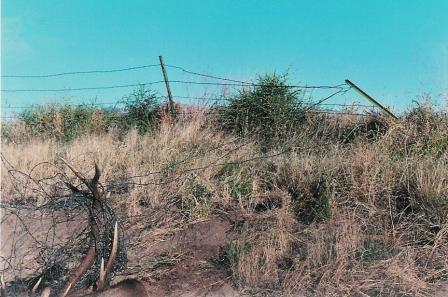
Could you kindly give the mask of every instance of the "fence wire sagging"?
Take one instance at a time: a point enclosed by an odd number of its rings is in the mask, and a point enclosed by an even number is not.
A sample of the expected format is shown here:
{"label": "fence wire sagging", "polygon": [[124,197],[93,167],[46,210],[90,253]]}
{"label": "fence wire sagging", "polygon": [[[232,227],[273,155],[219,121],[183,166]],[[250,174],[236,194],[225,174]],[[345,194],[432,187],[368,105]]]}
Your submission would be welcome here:
{"label": "fence wire sagging", "polygon": [[[39,93],[52,94],[53,98],[50,102],[59,102],[76,106],[93,106],[99,108],[118,108],[126,95],[124,94],[112,101],[100,102],[95,98],[82,104],[65,101],[54,100],[58,93],[69,94],[80,92],[86,93],[82,97],[90,97],[86,92],[99,91],[114,91],[144,88],[156,89],[159,94],[164,94],[163,85],[167,84],[173,86],[173,98],[176,102],[184,104],[207,105],[226,105],[232,100],[233,95],[244,89],[262,87],[283,87],[302,92],[304,97],[307,92],[309,104],[308,111],[312,112],[316,111],[320,113],[336,113],[340,111],[347,115],[361,116],[366,113],[378,112],[375,106],[361,104],[354,102],[349,104],[337,102],[332,104],[327,102],[337,97],[342,98],[352,87],[344,83],[328,85],[285,84],[280,85],[264,85],[257,83],[193,71],[177,65],[165,65],[166,69],[178,71],[183,75],[188,75],[187,79],[158,80],[98,86],[93,85],[87,86],[75,86],[60,88],[3,88],[2,119],[14,119],[25,110],[43,105],[33,104],[26,106],[20,106],[9,102],[21,99],[16,94]],[[154,70],[162,64],[150,64],[112,69],[78,71],[33,75],[26,74],[20,75],[5,74],[1,76],[7,86],[10,80],[26,80],[28,85],[31,81],[54,79],[76,76],[88,76],[130,72],[135,71]],[[168,100],[168,96],[158,95],[160,101]],[[13,95],[18,99],[7,99]],[[325,91],[330,93],[325,95]],[[93,95],[97,97],[102,95]]]}

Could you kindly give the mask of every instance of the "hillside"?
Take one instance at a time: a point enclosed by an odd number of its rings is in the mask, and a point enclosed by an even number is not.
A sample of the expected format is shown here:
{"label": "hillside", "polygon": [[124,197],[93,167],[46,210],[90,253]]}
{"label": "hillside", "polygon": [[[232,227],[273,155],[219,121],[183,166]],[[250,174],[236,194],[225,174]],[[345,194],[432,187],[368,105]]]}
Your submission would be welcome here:
{"label": "hillside", "polygon": [[[137,125],[125,131],[117,129],[92,129],[70,139],[56,137],[53,133],[64,133],[64,128],[48,130],[48,134],[32,134],[24,121],[15,123],[4,131],[2,145],[2,255],[13,267],[3,268],[7,276],[27,280],[43,272],[44,265],[61,258],[55,251],[58,246],[83,230],[73,226],[86,221],[79,208],[68,204],[70,193],[67,183],[81,187],[80,182],[58,158],[63,157],[86,176],[93,176],[94,161],[100,167],[102,188],[122,227],[127,249],[127,268],[116,272],[115,281],[130,275],[144,281],[154,296],[232,296],[236,295],[273,296],[301,294],[315,296],[431,296],[448,277],[448,115],[419,105],[395,122],[379,115],[363,116],[306,113],[290,126],[280,126],[284,119],[279,116],[272,130],[259,124],[236,129],[206,109],[200,109],[171,121],[161,116],[155,129],[143,130]],[[75,218],[62,222],[53,219],[56,214],[70,217],[70,210]],[[45,211],[51,201],[58,201],[59,211]],[[53,117],[53,124],[63,126],[65,118]],[[49,237],[48,228],[61,235]],[[80,239],[71,246],[84,245]]]}

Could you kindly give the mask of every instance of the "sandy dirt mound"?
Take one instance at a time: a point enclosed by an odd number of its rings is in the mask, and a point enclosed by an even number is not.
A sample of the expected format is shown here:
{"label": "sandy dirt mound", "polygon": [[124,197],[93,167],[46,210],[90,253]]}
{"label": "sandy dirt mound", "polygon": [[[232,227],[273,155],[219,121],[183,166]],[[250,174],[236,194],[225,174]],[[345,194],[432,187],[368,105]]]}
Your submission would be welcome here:
{"label": "sandy dirt mound", "polygon": [[[232,230],[233,218],[221,216],[215,216],[203,221],[195,222],[173,232],[164,233],[161,229],[152,231],[152,235],[142,233],[138,245],[129,250],[129,271],[136,271],[137,275],[148,281],[147,291],[153,296],[239,296],[238,292],[232,285],[229,273],[213,263],[213,259],[217,258],[221,250],[234,236]],[[138,271],[134,265],[142,266],[142,259],[152,258],[154,262],[148,264],[152,273]],[[149,238],[155,239],[156,244],[144,245]]]}

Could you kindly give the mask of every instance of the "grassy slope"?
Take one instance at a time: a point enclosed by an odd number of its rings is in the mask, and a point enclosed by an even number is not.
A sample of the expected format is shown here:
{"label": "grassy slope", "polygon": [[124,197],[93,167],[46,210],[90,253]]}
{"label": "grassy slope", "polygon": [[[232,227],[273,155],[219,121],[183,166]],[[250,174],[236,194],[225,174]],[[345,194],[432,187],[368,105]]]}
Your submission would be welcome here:
{"label": "grassy slope", "polygon": [[[238,212],[242,219],[235,229],[237,237],[227,243],[214,261],[231,273],[234,283],[243,287],[269,288],[286,292],[308,291],[323,295],[377,294],[383,296],[397,296],[404,293],[420,296],[428,295],[433,283],[448,277],[448,151],[448,122],[423,118],[421,123],[413,119],[391,123],[385,135],[376,141],[354,140],[344,144],[339,141],[325,141],[325,135],[334,135],[334,131],[353,131],[353,121],[345,119],[324,123],[316,120],[325,131],[316,132],[312,122],[285,146],[293,146],[293,151],[270,158],[262,158],[239,164],[216,165],[260,156],[259,147],[249,140],[239,140],[211,129],[202,115],[172,127],[165,125],[153,136],[141,136],[135,130],[122,137],[113,132],[81,137],[68,144],[36,139],[20,144],[3,144],[2,153],[15,168],[30,173],[36,179],[51,176],[62,170],[70,176],[68,169],[47,164],[35,165],[43,161],[57,162],[57,155],[69,159],[81,172],[90,173],[95,159],[103,170],[102,181],[112,193],[113,205],[133,216],[159,208],[173,215],[170,226],[180,226],[221,213]],[[32,192],[24,176],[16,175],[16,180],[8,178],[7,166],[2,166],[2,188],[4,200],[28,200],[41,203],[46,199]],[[147,185],[143,186],[122,186],[123,181]],[[150,172],[157,173],[135,178],[128,178]],[[272,149],[266,155],[274,155],[280,151]],[[165,232],[169,232],[169,226],[163,226]]]}

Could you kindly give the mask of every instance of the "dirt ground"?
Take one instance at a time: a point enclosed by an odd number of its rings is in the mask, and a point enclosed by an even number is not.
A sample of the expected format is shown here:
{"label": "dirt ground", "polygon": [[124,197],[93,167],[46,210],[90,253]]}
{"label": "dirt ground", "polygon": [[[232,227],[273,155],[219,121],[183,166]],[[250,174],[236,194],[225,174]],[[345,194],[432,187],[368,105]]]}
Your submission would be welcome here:
{"label": "dirt ground", "polygon": [[[152,222],[144,217],[137,217],[126,226],[128,249],[128,269],[114,278],[113,284],[125,278],[138,278],[146,283],[147,291],[153,296],[240,296],[232,284],[228,271],[212,263],[214,258],[219,255],[220,249],[226,245],[233,235],[231,229],[231,219],[224,217],[212,217],[203,221],[193,222],[183,227],[177,226],[167,226],[171,222],[163,222],[160,227],[147,229],[145,224]],[[75,231],[82,227],[80,222],[70,222],[58,224],[56,229],[51,230],[53,218],[35,214],[27,211],[20,211],[19,216],[2,213],[1,236],[1,247],[0,256],[4,259],[11,259],[3,262],[2,270],[8,265],[15,269],[7,269],[3,275],[7,283],[16,277],[23,278],[30,277],[40,265],[35,261],[39,252],[39,245],[49,240],[54,244],[66,242]]]}
{"label": "dirt ground", "polygon": [[[156,274],[152,276],[153,280],[148,283],[147,290],[153,296],[239,296],[238,292],[232,285],[228,272],[212,263],[212,259],[217,258],[221,249],[229,242],[233,235],[231,229],[231,222],[228,218],[220,217],[213,217],[207,220],[189,224],[186,228],[164,236],[164,240],[159,241],[150,248],[144,249],[137,249],[143,251],[144,255],[137,252],[129,252],[130,271],[134,268],[132,263],[138,263],[138,257],[151,257],[154,259],[162,259],[154,266],[161,265],[166,265],[165,269],[155,270]],[[175,259],[171,263],[163,262],[167,255]]]}
{"label": "dirt ground", "polygon": [[[143,281],[150,296],[156,297],[169,296],[174,297],[181,296],[222,297],[245,296],[281,296],[281,292],[249,290],[243,290],[236,288],[228,271],[214,262],[226,244],[236,236],[232,226],[241,218],[238,214],[215,215],[205,220],[195,221],[185,225],[180,225],[178,220],[171,220],[176,216],[159,211],[126,219],[127,224],[123,225],[127,236],[128,252],[128,268],[122,274],[115,276],[113,284],[127,278],[137,278]],[[21,277],[26,277],[35,270],[38,264],[32,262],[39,251],[36,247],[38,243],[47,240],[66,242],[73,231],[81,227],[75,222],[62,223],[50,234],[48,230],[51,223],[51,218],[42,216],[35,217],[22,211],[20,216],[26,219],[21,219],[17,216],[13,215],[6,217],[2,212],[1,237],[1,258],[6,259],[10,258],[12,251],[16,251],[15,262],[9,263],[17,268],[5,274],[6,281],[10,281],[13,275]],[[448,297],[448,283],[440,286],[434,297]],[[28,233],[33,234],[33,238],[23,235]]]}

